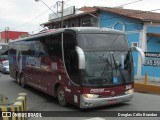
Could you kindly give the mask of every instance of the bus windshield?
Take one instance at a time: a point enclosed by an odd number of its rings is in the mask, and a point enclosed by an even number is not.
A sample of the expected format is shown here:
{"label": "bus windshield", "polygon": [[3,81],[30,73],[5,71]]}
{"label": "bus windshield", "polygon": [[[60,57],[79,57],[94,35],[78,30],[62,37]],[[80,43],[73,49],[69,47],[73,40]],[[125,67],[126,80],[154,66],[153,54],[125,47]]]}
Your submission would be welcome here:
{"label": "bus windshield", "polygon": [[127,41],[126,36],[123,34],[113,34],[109,33],[111,34],[79,34],[77,38],[80,46],[83,50],[110,50],[129,50],[130,48]]}
{"label": "bus windshield", "polygon": [[125,37],[125,35],[121,34],[84,34],[79,36],[79,41],[84,51],[85,57],[85,75],[84,73],[82,84],[88,86],[108,86],[126,84],[132,82],[133,82],[133,64],[131,52],[130,48],[127,41]]}
{"label": "bus windshield", "polygon": [[85,74],[83,84],[84,85],[99,86],[97,85],[103,86],[116,85],[120,84],[129,83],[133,81],[133,63],[131,58],[132,56],[130,51],[102,51],[94,52],[96,51],[91,52],[85,52],[86,66],[85,70]]}

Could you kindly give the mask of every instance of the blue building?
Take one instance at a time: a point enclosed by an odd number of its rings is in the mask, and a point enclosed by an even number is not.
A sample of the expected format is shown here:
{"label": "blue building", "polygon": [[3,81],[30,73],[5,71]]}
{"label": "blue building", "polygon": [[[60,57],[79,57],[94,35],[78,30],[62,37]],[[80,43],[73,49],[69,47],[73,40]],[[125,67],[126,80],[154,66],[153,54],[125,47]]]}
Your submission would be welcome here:
{"label": "blue building", "polygon": [[[84,26],[105,27],[113,29],[117,29],[123,31],[127,34],[130,46],[132,47],[135,46],[140,47],[145,53],[145,63],[146,64],[142,65],[141,60],[141,58],[138,52],[133,52],[134,64],[135,72],[134,70],[135,76],[135,78],[140,79],[144,78],[144,77],[147,72],[149,79],[160,81],[160,13],[151,12],[135,10],[125,9],[119,8],[97,7],[83,7],[78,10],[78,12],[75,11],[74,14],[72,14],[68,16],[64,16],[63,19],[63,27]],[[52,19],[45,23],[41,24],[45,27],[54,28],[60,28],[62,23],[61,19],[57,18],[56,19]]]}

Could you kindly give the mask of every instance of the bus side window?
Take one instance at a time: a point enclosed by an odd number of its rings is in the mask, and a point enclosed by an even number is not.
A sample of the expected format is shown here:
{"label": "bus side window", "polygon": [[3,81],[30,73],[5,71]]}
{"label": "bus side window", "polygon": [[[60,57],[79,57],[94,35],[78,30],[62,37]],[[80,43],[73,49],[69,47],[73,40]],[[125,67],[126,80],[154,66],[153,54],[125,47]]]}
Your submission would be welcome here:
{"label": "bus side window", "polygon": [[32,43],[29,45],[30,47],[28,51],[28,54],[34,56],[36,53],[35,48],[33,43]]}
{"label": "bus side window", "polygon": [[16,54],[16,50],[15,45],[14,43],[10,43],[9,52],[10,55],[15,55]]}
{"label": "bus side window", "polygon": [[60,37],[61,39],[60,35],[55,35],[57,36],[54,35],[50,35],[52,36],[48,36],[43,39],[40,44],[42,44],[43,47],[40,48],[42,49],[40,53],[43,54],[44,53],[46,55],[52,56],[56,56],[62,58],[61,44],[61,40]]}

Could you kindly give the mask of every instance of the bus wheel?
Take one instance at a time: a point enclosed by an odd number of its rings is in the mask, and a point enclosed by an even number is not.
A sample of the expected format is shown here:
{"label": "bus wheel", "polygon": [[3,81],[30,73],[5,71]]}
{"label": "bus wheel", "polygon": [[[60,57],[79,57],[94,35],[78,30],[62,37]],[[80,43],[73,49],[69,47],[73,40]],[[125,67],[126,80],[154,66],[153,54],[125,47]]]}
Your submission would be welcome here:
{"label": "bus wheel", "polygon": [[66,102],[65,93],[61,86],[59,86],[57,90],[57,97],[58,101],[61,106],[66,106],[67,103]]}
{"label": "bus wheel", "polygon": [[27,85],[25,85],[25,80],[23,75],[21,75],[20,80],[21,85],[23,88]]}

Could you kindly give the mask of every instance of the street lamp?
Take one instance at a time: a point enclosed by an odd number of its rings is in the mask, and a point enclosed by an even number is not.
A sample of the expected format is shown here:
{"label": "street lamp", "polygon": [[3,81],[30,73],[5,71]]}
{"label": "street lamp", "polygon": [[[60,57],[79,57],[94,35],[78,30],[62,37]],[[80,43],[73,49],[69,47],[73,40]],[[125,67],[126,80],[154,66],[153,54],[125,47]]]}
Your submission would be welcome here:
{"label": "street lamp", "polygon": [[46,5],[54,14],[54,12],[44,1],[40,0],[34,0],[37,2],[41,1],[44,5],[45,3],[45,7]]}
{"label": "street lamp", "polygon": [[[61,4],[62,2],[62,7],[61,10],[62,8],[61,17],[61,28],[63,28],[63,6],[64,2],[62,0]],[[45,3],[45,7],[46,6],[55,14],[56,14],[57,18],[58,16],[47,4],[42,0],[34,0],[37,2],[41,1],[44,5]],[[59,0],[58,2],[60,2]]]}

